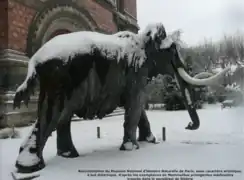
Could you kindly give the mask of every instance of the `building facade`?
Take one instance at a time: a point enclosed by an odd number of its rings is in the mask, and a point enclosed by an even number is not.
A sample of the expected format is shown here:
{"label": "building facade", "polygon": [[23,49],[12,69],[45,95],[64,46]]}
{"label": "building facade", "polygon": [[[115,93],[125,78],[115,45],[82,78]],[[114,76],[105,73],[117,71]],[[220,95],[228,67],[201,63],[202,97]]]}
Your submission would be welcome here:
{"label": "building facade", "polygon": [[23,108],[13,111],[12,106],[14,91],[19,84],[23,81],[26,75],[28,62],[29,58],[46,42],[57,35],[77,31],[88,30],[101,32],[109,34],[122,30],[129,30],[134,32],[138,32],[136,4],[136,0],[2,0],[0,3],[0,104],[0,119],[4,123],[17,120],[20,121],[21,118],[31,118],[31,112],[36,113],[36,98],[32,97],[30,108]]}

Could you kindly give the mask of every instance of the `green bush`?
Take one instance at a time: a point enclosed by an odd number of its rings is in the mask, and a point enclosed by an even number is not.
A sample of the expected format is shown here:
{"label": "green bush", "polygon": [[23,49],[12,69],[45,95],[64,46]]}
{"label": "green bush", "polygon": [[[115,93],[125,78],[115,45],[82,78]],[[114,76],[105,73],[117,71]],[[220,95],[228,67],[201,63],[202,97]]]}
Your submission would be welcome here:
{"label": "green bush", "polygon": [[211,93],[210,95],[210,92],[207,96],[207,100],[208,104],[215,104],[216,103],[216,99],[214,95]]}
{"label": "green bush", "polygon": [[200,100],[198,100],[197,102],[196,100],[195,107],[197,109],[202,109],[204,101]]}
{"label": "green bush", "polygon": [[170,111],[177,110],[182,110],[186,109],[184,104],[183,97],[177,92],[172,92],[174,93],[170,93],[165,97],[164,101],[165,105],[165,109]]}
{"label": "green bush", "polygon": [[226,97],[224,95],[220,95],[216,97],[218,102],[222,103],[225,99],[226,101]]}
{"label": "green bush", "polygon": [[[165,110],[171,111],[178,110],[184,110],[186,109],[182,95],[179,93],[174,93],[176,92],[169,94],[165,99],[164,101],[165,105]],[[200,100],[196,100],[194,103],[195,108],[197,109],[201,109],[203,105],[204,101]]]}

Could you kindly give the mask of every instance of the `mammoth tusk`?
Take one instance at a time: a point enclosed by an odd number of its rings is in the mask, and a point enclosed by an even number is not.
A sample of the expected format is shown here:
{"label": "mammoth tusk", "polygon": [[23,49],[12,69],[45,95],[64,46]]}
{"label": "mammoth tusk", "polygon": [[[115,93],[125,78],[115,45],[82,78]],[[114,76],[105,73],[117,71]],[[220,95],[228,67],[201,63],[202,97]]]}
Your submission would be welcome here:
{"label": "mammoth tusk", "polygon": [[[199,79],[207,78],[213,76],[214,76],[214,74],[209,72],[202,72],[197,74],[193,77]],[[214,84],[216,85],[211,85],[212,90],[213,89],[224,88],[224,86],[220,84]]]}
{"label": "mammoth tusk", "polygon": [[202,72],[197,74],[193,77],[199,79],[207,78],[215,75],[209,72]]}
{"label": "mammoth tusk", "polygon": [[190,84],[195,85],[201,86],[206,85],[213,85],[217,84],[219,79],[224,76],[225,73],[231,69],[230,67],[226,67],[223,71],[220,72],[215,75],[205,79],[199,79],[191,77],[183,68],[179,68],[177,69],[179,73],[179,74],[183,80]]}

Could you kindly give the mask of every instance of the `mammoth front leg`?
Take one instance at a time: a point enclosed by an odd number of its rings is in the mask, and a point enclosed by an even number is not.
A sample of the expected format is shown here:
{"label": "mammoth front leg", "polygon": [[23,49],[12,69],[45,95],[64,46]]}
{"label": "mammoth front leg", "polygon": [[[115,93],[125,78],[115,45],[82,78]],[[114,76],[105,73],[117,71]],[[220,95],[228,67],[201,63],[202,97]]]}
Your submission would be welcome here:
{"label": "mammoth front leg", "polygon": [[177,71],[176,76],[177,82],[182,94],[184,101],[186,107],[190,116],[191,120],[192,120],[185,129],[191,130],[195,130],[199,128],[200,124],[199,116],[198,116],[195,105],[194,100],[194,95],[195,91],[193,87],[192,87],[184,81],[182,80]]}
{"label": "mammoth front leg", "polygon": [[145,141],[153,143],[156,143],[156,139],[154,135],[152,134],[150,125],[149,121],[147,117],[146,111],[143,109],[141,114],[138,126],[139,130],[139,136],[138,141]]}
{"label": "mammoth front leg", "polygon": [[57,154],[60,156],[70,158],[74,158],[79,156],[79,155],[74,145],[73,145],[71,133],[71,120],[72,116],[67,116],[67,119],[61,120],[65,122],[63,122],[59,123],[57,127]]}

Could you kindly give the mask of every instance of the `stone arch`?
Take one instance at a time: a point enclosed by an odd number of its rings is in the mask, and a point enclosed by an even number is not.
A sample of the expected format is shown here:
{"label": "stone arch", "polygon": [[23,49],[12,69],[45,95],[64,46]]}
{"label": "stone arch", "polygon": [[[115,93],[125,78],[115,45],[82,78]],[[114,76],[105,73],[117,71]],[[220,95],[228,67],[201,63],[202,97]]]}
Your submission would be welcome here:
{"label": "stone arch", "polygon": [[49,34],[49,36],[47,36],[47,37],[42,40],[44,41],[48,41],[58,35],[64,34],[72,32],[73,31],[67,30],[67,28],[63,29],[58,29]]}
{"label": "stone arch", "polygon": [[86,30],[97,31],[98,27],[96,23],[91,16],[88,11],[83,8],[79,7],[75,4],[71,2],[69,3],[61,1],[47,1],[44,8],[39,12],[37,13],[30,26],[27,41],[26,53],[30,57],[40,48],[42,44],[49,40],[52,35],[59,30],[63,30],[69,32],[73,32],[77,31]]}
{"label": "stone arch", "polygon": [[[81,25],[74,25],[74,20],[70,20],[70,19],[66,17],[61,17],[63,18],[54,19],[56,20],[52,21],[46,29],[45,33],[43,35],[41,42],[41,44],[43,44],[52,38],[56,35],[67,33],[73,32],[86,29],[86,27],[84,27]],[[91,30],[90,27],[89,30]]]}

